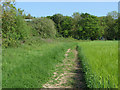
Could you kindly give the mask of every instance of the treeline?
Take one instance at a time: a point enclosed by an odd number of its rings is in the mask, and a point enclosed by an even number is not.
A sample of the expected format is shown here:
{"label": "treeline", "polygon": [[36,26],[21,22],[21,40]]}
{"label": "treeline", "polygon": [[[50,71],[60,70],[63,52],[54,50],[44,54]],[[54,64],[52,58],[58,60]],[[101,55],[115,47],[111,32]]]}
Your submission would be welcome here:
{"label": "treeline", "polygon": [[117,16],[118,16],[117,12],[114,11],[109,13],[108,14],[107,16],[99,17],[92,15],[91,15],[87,13],[82,13],[80,14],[79,12],[73,13],[72,17],[68,16],[64,16],[61,14],[56,14],[52,16],[47,16],[47,18],[49,18],[53,20],[55,22],[56,28],[58,32],[58,34],[63,36],[64,37],[72,37],[76,39],[87,40],[99,40],[103,39],[108,40],[117,40],[118,38],[118,21]]}
{"label": "treeline", "polygon": [[[119,23],[118,20],[118,13],[116,11],[112,11],[107,14],[107,16],[98,17],[93,15],[91,15],[87,13],[82,13],[76,12],[72,14],[74,15],[70,16],[64,16],[61,14],[56,14],[52,16],[49,16],[43,18],[47,18],[54,20],[52,21],[54,21],[57,32],[56,36],[59,37],[66,37],[64,38],[70,37],[80,40],[117,40],[119,39],[118,24]],[[26,19],[33,19],[36,17],[32,17],[29,13],[26,17]],[[40,17],[42,18],[44,17]]]}
{"label": "treeline", "polygon": [[[117,12],[114,11],[109,13],[108,14],[107,16],[99,17],[85,13],[81,13],[77,12],[72,14],[74,15],[70,16],[64,16],[61,14],[56,14],[52,16],[43,17],[37,18],[31,16],[30,14],[26,15],[23,10],[19,9],[16,9],[15,4],[14,2],[6,2],[2,3],[2,7],[3,11],[2,16],[2,36],[3,46],[5,47],[12,46],[16,46],[20,44],[25,42],[25,40],[31,38],[35,36],[38,36],[42,38],[53,38],[62,37],[67,38],[69,37],[74,38],[80,40],[117,40],[119,39],[118,34],[119,36],[118,29],[118,24],[120,19],[117,19],[118,15]],[[32,19],[32,21],[30,21],[26,22],[25,19]]]}

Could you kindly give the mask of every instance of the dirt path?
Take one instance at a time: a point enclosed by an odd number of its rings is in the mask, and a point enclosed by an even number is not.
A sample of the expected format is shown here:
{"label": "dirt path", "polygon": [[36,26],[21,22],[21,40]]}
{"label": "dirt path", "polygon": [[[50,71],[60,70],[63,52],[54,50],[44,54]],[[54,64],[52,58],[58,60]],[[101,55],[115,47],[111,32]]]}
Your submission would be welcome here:
{"label": "dirt path", "polygon": [[78,63],[78,59],[77,55],[78,53],[76,49],[76,48],[72,50],[70,49],[68,49],[65,54],[65,60],[64,58],[63,63],[56,66],[56,72],[54,72],[54,76],[52,77],[50,81],[43,85],[44,88],[85,88],[86,86],[82,70],[80,63],[79,61]]}

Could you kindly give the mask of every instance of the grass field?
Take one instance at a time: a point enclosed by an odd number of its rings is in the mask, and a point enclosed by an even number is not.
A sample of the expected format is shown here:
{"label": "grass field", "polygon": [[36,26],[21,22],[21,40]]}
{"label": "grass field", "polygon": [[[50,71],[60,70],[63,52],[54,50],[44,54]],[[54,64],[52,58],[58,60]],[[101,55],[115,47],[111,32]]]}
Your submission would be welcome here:
{"label": "grass field", "polygon": [[[2,55],[3,59],[2,70],[3,77],[2,78],[3,83],[2,84],[3,88],[42,88],[42,84],[46,83],[49,80],[53,73],[55,69],[55,65],[61,63],[64,58],[64,55],[66,50],[74,45],[74,43],[66,42],[59,42],[45,43],[40,43],[38,44],[34,42],[33,45],[29,45],[27,44],[20,46],[22,47],[16,48],[11,48],[3,49]],[[47,42],[50,41],[49,39]]]}
{"label": "grass field", "polygon": [[78,47],[79,55],[80,60],[82,60],[83,70],[84,68],[86,82],[88,87],[93,88],[117,88],[118,86],[118,42],[116,41],[95,41],[91,42],[85,42],[79,43]]}
{"label": "grass field", "polygon": [[[118,87],[118,42],[116,41],[77,41],[77,42],[73,40],[48,40],[39,40],[38,38],[34,38],[31,40],[26,41],[26,43],[21,46],[17,48],[12,48],[2,49],[2,87],[5,88],[42,88],[42,85],[49,81],[53,75],[53,73],[55,70],[55,66],[61,64],[65,57],[64,55],[67,50],[68,49],[77,46],[79,60],[83,61],[82,62],[83,70],[85,74],[85,78],[87,85],[87,87],[92,88],[111,88]],[[32,44],[28,44],[31,43],[32,41]]]}

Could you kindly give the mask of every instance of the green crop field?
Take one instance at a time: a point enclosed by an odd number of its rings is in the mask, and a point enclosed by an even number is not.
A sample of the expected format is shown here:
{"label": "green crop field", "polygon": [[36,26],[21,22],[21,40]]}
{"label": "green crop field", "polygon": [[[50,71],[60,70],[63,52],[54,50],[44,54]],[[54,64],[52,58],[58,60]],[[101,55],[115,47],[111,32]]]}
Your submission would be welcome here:
{"label": "green crop field", "polygon": [[88,42],[83,42],[78,44],[79,58],[82,62],[83,67],[85,74],[85,79],[88,87],[99,88],[117,88],[118,86],[118,42],[116,41],[92,41]]}

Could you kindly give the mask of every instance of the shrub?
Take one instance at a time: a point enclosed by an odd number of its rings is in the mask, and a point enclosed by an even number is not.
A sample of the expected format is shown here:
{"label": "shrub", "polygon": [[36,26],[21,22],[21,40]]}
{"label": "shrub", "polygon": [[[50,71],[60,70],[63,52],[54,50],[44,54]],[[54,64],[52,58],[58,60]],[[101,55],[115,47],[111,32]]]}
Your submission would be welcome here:
{"label": "shrub", "polygon": [[10,46],[17,46],[19,44],[19,40],[23,40],[27,38],[28,38],[29,34],[29,29],[30,29],[25,22],[23,18],[22,13],[23,11],[19,9],[17,10],[14,6],[14,5],[9,2],[5,3],[3,5],[2,22],[2,32],[3,42],[3,46],[7,47]]}
{"label": "shrub", "polygon": [[45,38],[54,38],[56,34],[56,31],[54,23],[51,19],[45,18],[38,18],[34,19],[31,23],[32,23],[32,25],[33,30],[36,30],[38,35],[40,35],[40,37]]}

